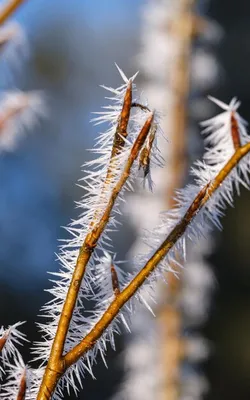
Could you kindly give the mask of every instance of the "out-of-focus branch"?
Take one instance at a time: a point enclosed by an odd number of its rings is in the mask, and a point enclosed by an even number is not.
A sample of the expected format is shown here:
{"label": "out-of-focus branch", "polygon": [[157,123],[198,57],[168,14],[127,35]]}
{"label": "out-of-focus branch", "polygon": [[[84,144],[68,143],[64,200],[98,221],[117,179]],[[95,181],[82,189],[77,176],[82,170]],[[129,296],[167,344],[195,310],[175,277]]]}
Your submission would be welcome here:
{"label": "out-of-focus branch", "polygon": [[0,9],[0,24],[3,24],[16,10],[25,0],[8,0]]}
{"label": "out-of-focus branch", "polygon": [[[165,196],[167,207],[171,208],[174,204],[174,194],[176,189],[182,187],[185,177],[187,168],[187,107],[190,85],[190,63],[192,42],[193,38],[196,33],[196,20],[193,13],[193,6],[196,1],[182,0],[179,7],[179,14],[175,20],[171,21],[167,31],[176,38],[177,54],[173,63],[169,80],[171,83],[169,88],[172,99],[172,108],[168,111],[171,129],[171,148],[169,152],[169,158],[166,172],[169,182]],[[162,297],[163,295],[162,306],[159,311],[160,332],[162,343],[161,359],[164,378],[161,393],[161,400],[177,400],[179,397],[180,385],[180,371],[183,354],[179,351],[182,340],[181,336],[182,322],[182,317],[177,301],[181,287],[181,276],[179,280],[173,273],[168,273],[167,276],[168,287],[163,289]],[[172,268],[178,271],[179,269],[177,262]]]}

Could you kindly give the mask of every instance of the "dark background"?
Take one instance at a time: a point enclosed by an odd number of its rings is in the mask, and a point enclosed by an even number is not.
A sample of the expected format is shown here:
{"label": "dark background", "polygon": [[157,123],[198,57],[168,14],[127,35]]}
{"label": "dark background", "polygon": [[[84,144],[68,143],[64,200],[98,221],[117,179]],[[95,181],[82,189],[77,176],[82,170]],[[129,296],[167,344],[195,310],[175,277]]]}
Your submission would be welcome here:
{"label": "dark background", "polygon": [[[235,208],[227,210],[226,217],[223,222],[224,227],[223,232],[218,235],[217,248],[212,260],[218,283],[209,320],[205,332],[215,345],[214,353],[207,365],[207,372],[210,379],[210,393],[206,398],[216,400],[223,399],[250,399],[250,350],[249,346],[250,328],[250,271],[249,252],[250,230],[249,224],[250,218],[250,199],[249,192],[242,190],[241,198],[235,198]],[[232,96],[236,96],[243,102],[239,112],[248,122],[250,119],[250,82],[249,78],[250,62],[250,2],[242,0],[236,1],[212,0],[209,10],[209,15],[221,25],[224,31],[224,37],[218,48],[217,58],[224,71],[225,77],[214,93],[219,98],[229,101]]]}
{"label": "dark background", "polygon": [[[18,62],[8,59],[1,60],[1,88],[41,89],[45,91],[48,114],[48,118],[41,121],[20,144],[16,152],[0,155],[0,321],[6,326],[20,320],[26,320],[25,330],[30,340],[37,338],[34,322],[41,306],[48,297],[43,289],[49,286],[46,272],[57,269],[54,254],[57,250],[57,239],[66,236],[60,226],[66,225],[71,218],[77,215],[73,205],[83,192],[74,184],[82,175],[80,167],[89,155],[85,149],[90,147],[97,132],[89,122],[91,111],[98,111],[105,95],[99,84],[119,85],[119,78],[114,66],[115,61],[130,75],[136,70],[135,56],[140,50],[140,30],[142,1],[75,1],[57,0],[48,2],[40,0],[27,1],[16,16],[27,32],[30,49],[29,57],[19,56]],[[212,400],[250,399],[250,276],[249,253],[250,231],[249,224],[250,195],[243,189],[241,197],[235,199],[235,208],[227,210],[223,223],[224,231],[216,234],[216,248],[211,260],[216,276],[216,286],[209,319],[202,332],[214,343],[212,355],[204,367],[210,383],[210,390],[206,398]],[[216,56],[222,68],[222,77],[211,94],[227,102],[235,95],[242,101],[241,115],[250,122],[250,2],[246,0],[212,0],[208,6],[207,14],[222,26],[225,34],[216,51]],[[97,380],[85,379],[83,398],[96,400],[108,398],[121,378],[122,369],[115,353],[109,352],[108,370],[101,366],[95,369]],[[126,242],[126,235],[116,243],[119,255],[123,256],[125,249],[122,243]],[[122,347],[122,339],[118,339],[118,349]],[[24,358],[29,359],[28,349]]]}

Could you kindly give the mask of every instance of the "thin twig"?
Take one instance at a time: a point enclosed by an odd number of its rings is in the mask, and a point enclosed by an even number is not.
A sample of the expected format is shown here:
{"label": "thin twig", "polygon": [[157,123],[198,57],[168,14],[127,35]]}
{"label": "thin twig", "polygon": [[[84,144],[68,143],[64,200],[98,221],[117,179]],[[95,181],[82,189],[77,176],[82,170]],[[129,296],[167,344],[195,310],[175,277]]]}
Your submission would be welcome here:
{"label": "thin twig", "polygon": [[[121,151],[125,143],[124,138],[126,138],[128,134],[127,132],[127,128],[129,120],[132,100],[132,80],[129,80],[127,89],[124,98],[124,100],[121,112],[120,117],[116,130],[114,137],[113,148],[111,154],[111,164],[114,157],[118,155]],[[111,165],[108,168],[107,176],[108,176],[111,169]]]}
{"label": "thin twig", "polygon": [[111,198],[106,210],[97,228],[88,235],[81,249],[60,320],[51,353],[40,388],[37,399],[40,400],[46,400],[51,397],[60,378],[68,368],[93,347],[96,342],[114,319],[127,301],[131,298],[147,279],[159,263],[168,253],[185,232],[192,220],[215,192],[229,174],[245,155],[250,152],[250,143],[238,148],[235,153],[213,180],[200,191],[181,220],[175,227],[137,275],[123,291],[117,295],[100,319],[87,335],[83,338],[81,342],[73,348],[64,357],[62,354],[65,339],[75,304],[80,285],[87,263],[96,244],[107,223],[109,215],[118,194],[129,175],[130,169],[142,146],[146,138],[151,126],[153,116],[151,115],[144,125],[132,149],[121,178],[113,190]]}
{"label": "thin twig", "polygon": [[[113,144],[112,148],[111,155],[107,169],[106,177],[100,194],[100,201],[103,198],[107,187],[110,185],[114,176],[114,172],[116,168],[116,164],[118,163],[118,155],[120,154],[125,143],[124,139],[128,136],[127,129],[129,120],[132,101],[132,80],[129,80],[122,107],[118,122],[114,136]],[[90,224],[91,229],[94,226],[98,219],[99,210],[96,211]],[[102,201],[99,202],[102,203]]]}
{"label": "thin twig", "polygon": [[140,103],[136,102],[132,102],[131,107],[135,108],[139,108],[144,111],[150,112],[151,111],[147,106],[143,105]]}
{"label": "thin twig", "polygon": [[58,380],[65,370],[65,363],[62,357],[66,337],[75,306],[81,284],[86,268],[88,262],[97,243],[107,224],[116,199],[129,176],[131,168],[139,153],[147,137],[150,130],[154,115],[151,113],[144,124],[132,148],[123,171],[120,178],[113,189],[108,203],[104,212],[100,220],[86,237],[80,250],[76,265],[69,288],[58,325],[49,360],[38,395],[38,400],[44,400],[49,397],[54,390]]}
{"label": "thin twig", "polygon": [[175,227],[149,260],[141,270],[125,289],[113,300],[108,308],[100,319],[90,332],[84,337],[82,341],[71,350],[63,357],[65,370],[73,364],[88,351],[93,347],[96,342],[101,336],[105,330],[114,319],[124,305],[136,292],[146,280],[160,262],[168,253],[185,232],[192,220],[203,207],[220,186],[233,169],[241,160],[245,156],[250,152],[250,142],[237,150],[227,163],[214,179],[201,190],[198,194],[181,220]]}

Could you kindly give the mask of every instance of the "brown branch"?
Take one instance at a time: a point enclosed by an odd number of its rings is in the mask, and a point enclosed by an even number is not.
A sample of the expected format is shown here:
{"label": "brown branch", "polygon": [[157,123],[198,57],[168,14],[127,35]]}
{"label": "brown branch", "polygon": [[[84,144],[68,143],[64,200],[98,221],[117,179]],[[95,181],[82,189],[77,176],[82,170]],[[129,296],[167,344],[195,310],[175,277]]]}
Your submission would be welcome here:
{"label": "brown branch", "polygon": [[[175,37],[177,52],[172,65],[169,78],[172,101],[172,108],[166,112],[169,116],[166,129],[170,124],[170,128],[171,135],[169,139],[171,143],[171,151],[168,158],[167,172],[165,168],[169,181],[166,190],[165,196],[168,210],[175,205],[175,190],[183,186],[187,168],[187,122],[188,116],[187,105],[190,88],[190,61],[192,42],[196,34],[196,25],[193,7],[196,1],[181,0],[178,15],[169,24],[167,33]],[[158,319],[160,327],[160,346],[165,350],[161,354],[162,373],[164,374],[161,391],[160,400],[175,400],[179,399],[180,383],[181,358],[177,346],[171,345],[182,341],[182,316],[178,301],[182,284],[181,278],[171,272],[165,274],[169,286],[162,288],[162,300],[160,309],[158,311]],[[172,263],[171,266],[177,273],[181,271],[177,264]],[[179,322],[174,325],[174,329],[168,329],[173,319]],[[178,257],[177,253],[174,257]]]}
{"label": "brown branch", "polygon": [[0,8],[0,24],[3,24],[15,11],[25,0],[9,0],[7,3]]}
{"label": "brown branch", "polygon": [[[127,136],[127,130],[130,114],[132,99],[132,82],[133,81],[129,80],[126,92],[125,91],[124,99],[121,112],[116,129],[114,136],[113,144],[109,164],[108,166],[105,180],[103,184],[102,190],[100,194],[100,200],[104,197],[105,190],[111,183],[115,175],[114,170],[115,172],[116,166],[119,161],[117,157],[120,153],[125,143],[124,138],[128,137]],[[93,217],[91,224],[90,222],[90,227],[92,228],[98,219],[98,215],[100,210],[96,210]]]}
{"label": "brown branch", "polygon": [[238,149],[215,178],[200,191],[179,223],[176,225],[168,236],[141,270],[125,289],[113,300],[108,308],[100,319],[89,333],[84,337],[82,341],[71,350],[63,357],[64,365],[64,371],[68,368],[93,347],[96,342],[101,336],[105,330],[114,319],[125,304],[136,292],[142,285],[160,262],[168,253],[182,236],[193,219],[197,214],[205,205],[211,197],[221,185],[225,179],[240,161],[245,156],[250,152],[250,143],[249,143]]}
{"label": "brown branch", "polygon": [[82,280],[86,269],[87,264],[97,243],[107,224],[116,199],[129,176],[131,168],[141,149],[149,133],[153,119],[153,114],[152,112],[144,124],[132,148],[120,178],[113,189],[108,203],[104,212],[100,220],[86,237],[80,250],[76,265],[68,291],[58,325],[49,360],[38,395],[38,400],[44,400],[48,398],[54,390],[58,380],[65,370],[65,362],[62,356],[66,337],[77,299]]}

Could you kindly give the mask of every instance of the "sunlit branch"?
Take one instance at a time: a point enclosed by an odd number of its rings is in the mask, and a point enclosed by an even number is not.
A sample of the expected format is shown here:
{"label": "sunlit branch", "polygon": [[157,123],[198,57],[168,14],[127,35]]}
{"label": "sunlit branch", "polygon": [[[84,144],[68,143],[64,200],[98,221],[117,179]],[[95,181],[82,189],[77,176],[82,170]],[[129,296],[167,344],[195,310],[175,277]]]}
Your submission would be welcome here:
{"label": "sunlit branch", "polygon": [[48,363],[38,395],[38,399],[46,399],[52,393],[59,378],[65,370],[65,362],[62,356],[64,348],[64,344],[71,320],[86,267],[99,239],[107,224],[116,199],[127,180],[130,175],[130,171],[134,162],[138,156],[141,149],[149,133],[154,117],[153,113],[151,113],[144,124],[138,136],[133,145],[121,176],[113,189],[109,200],[105,210],[100,220],[95,225],[91,232],[87,235],[81,248],[79,254],[67,295],[60,318]]}
{"label": "sunlit branch", "polygon": [[249,143],[238,149],[223,168],[212,181],[205,186],[198,194],[179,223],[175,227],[149,260],[142,269],[130,283],[112,302],[99,321],[80,343],[67,353],[64,357],[64,366],[65,370],[68,368],[93,347],[96,342],[101,336],[105,330],[117,315],[126,302],[130,299],[146,280],[155,269],[159,263],[168,253],[182,236],[196,215],[204,206],[230,173],[241,160],[245,156],[250,152],[250,143]]}

